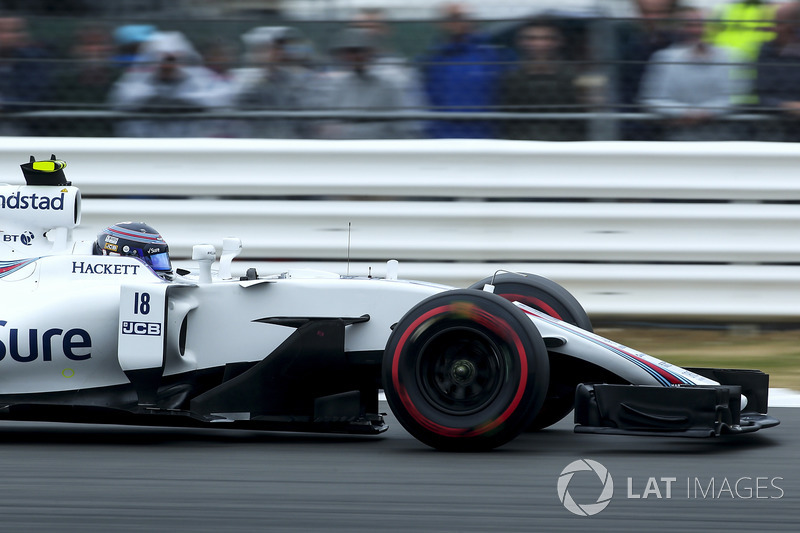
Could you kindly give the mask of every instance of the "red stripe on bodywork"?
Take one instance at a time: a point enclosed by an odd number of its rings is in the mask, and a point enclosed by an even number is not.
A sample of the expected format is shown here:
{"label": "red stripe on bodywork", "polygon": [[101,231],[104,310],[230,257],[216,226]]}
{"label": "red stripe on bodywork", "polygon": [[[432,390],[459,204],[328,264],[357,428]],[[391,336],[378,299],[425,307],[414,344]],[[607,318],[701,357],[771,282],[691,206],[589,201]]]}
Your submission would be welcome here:
{"label": "red stripe on bodywork", "polygon": [[[585,336],[583,337],[608,348],[613,351],[622,353],[646,366],[657,373],[664,378],[671,384],[682,384],[685,382],[667,370],[630,352],[604,342],[598,338]],[[522,309],[525,313],[535,317],[540,318],[526,310]],[[579,334],[578,332],[570,330],[574,333]]]}
{"label": "red stripe on bodywork", "polygon": [[34,261],[32,260],[24,260],[26,261],[21,261],[17,263],[11,264],[0,268],[0,276],[8,274],[15,270],[20,268]]}

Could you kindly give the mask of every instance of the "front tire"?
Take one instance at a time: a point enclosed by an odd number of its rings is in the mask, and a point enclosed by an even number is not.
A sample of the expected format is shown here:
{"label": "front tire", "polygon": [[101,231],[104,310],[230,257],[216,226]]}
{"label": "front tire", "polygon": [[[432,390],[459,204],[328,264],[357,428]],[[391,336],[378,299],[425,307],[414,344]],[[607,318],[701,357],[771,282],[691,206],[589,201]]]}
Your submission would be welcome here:
{"label": "front tire", "polygon": [[496,295],[468,290],[453,290],[434,295],[416,305],[399,321],[388,341],[384,356],[382,374],[385,394],[393,413],[406,430],[425,444],[441,450],[470,451],[491,449],[506,443],[526,429],[542,406],[547,388],[549,369],[547,354],[542,338],[532,322],[510,302]]}

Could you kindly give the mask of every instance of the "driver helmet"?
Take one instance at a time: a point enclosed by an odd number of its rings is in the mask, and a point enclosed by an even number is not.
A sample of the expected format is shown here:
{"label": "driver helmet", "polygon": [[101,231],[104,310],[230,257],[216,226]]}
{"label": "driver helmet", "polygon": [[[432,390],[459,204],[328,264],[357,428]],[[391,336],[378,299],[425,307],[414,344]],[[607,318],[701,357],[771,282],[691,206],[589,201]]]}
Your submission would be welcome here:
{"label": "driver helmet", "polygon": [[160,277],[166,280],[173,280],[173,273],[169,255],[169,247],[160,234],[153,227],[141,222],[121,222],[110,226],[98,233],[93,249],[94,255],[134,256],[142,260]]}

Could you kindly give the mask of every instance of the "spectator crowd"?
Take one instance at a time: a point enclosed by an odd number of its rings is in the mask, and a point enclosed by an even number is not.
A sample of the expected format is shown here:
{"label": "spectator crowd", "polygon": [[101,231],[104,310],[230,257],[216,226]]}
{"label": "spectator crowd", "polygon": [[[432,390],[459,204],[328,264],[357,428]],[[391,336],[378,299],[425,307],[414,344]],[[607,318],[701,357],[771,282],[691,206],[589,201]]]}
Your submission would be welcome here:
{"label": "spectator crowd", "polygon": [[0,12],[0,134],[150,137],[235,137],[300,139],[490,138],[566,141],[591,139],[598,116],[614,117],[614,138],[634,140],[800,140],[800,2],[749,0],[728,1],[712,12],[705,12],[679,0],[631,0],[639,14],[634,19],[584,20],[586,26],[605,37],[605,42],[571,31],[564,18],[542,15],[494,29],[475,21],[463,4],[448,3],[441,5],[434,40],[423,54],[412,58],[398,50],[394,33],[404,26],[391,23],[381,8],[363,9],[321,43],[292,26],[255,26],[232,42],[160,28],[158,24],[126,24],[110,27],[101,22],[79,23],[65,52],[56,53],[45,39],[34,37],[25,18]]}

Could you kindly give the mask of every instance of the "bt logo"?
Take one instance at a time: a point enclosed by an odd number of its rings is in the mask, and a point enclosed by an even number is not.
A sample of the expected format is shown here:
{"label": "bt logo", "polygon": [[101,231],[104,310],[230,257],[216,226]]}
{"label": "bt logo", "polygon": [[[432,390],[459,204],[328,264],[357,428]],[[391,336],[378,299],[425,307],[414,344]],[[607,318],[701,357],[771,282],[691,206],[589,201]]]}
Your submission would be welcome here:
{"label": "bt logo", "polygon": [[3,235],[3,241],[8,242],[20,242],[26,246],[30,246],[35,238],[35,235],[30,231],[26,231],[19,235],[13,234],[9,234]]}

